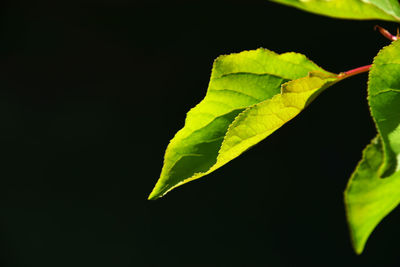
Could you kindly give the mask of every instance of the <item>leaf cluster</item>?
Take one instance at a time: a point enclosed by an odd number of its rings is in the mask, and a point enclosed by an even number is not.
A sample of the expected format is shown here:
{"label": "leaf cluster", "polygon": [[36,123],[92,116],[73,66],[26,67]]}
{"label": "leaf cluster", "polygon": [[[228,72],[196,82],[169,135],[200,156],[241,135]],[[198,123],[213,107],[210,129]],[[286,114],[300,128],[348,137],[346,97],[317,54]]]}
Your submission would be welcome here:
{"label": "leaf cluster", "polygon": [[[207,92],[203,100],[188,112],[184,127],[178,131],[167,147],[160,177],[148,199],[156,199],[163,196],[171,190],[183,184],[200,178],[218,169],[267,137],[296,116],[303,110],[326,89],[346,78],[358,73],[356,70],[337,74],[332,73],[323,69],[303,55],[291,52],[282,54],[277,54],[267,49],[262,48],[255,50],[221,56],[215,60]],[[365,149],[362,158],[351,177],[344,194],[344,199],[349,228],[355,251],[361,253],[369,236],[382,219],[400,203],[400,41],[395,41],[377,54],[370,68],[368,80],[368,102],[373,120],[377,130],[377,135]],[[396,22],[400,22],[400,6],[397,0],[271,0],[276,2],[311,12],[333,17],[351,19],[378,19]]]}

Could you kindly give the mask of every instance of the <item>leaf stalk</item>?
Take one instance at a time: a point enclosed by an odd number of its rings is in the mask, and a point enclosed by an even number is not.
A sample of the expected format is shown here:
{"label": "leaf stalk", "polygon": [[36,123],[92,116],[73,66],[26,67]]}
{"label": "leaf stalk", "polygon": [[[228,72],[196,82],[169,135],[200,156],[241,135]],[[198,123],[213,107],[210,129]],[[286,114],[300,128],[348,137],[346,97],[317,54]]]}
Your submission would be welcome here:
{"label": "leaf stalk", "polygon": [[354,76],[359,74],[364,73],[369,71],[371,67],[371,65],[366,65],[361,67],[360,67],[343,72],[341,72],[338,76],[339,79],[343,79]]}
{"label": "leaf stalk", "polygon": [[379,31],[383,36],[392,41],[395,41],[399,39],[398,33],[396,36],[391,34],[389,31],[378,25],[377,24],[374,28],[374,29]]}

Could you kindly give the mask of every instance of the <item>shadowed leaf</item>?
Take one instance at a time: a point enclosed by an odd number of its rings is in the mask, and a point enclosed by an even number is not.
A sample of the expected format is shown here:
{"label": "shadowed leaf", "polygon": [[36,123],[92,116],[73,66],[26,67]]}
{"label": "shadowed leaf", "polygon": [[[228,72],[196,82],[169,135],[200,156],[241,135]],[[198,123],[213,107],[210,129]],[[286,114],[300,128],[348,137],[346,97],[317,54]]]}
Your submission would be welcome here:
{"label": "shadowed leaf", "polygon": [[384,217],[396,207],[400,201],[400,172],[395,173],[389,177],[381,179],[378,174],[378,170],[382,163],[383,153],[381,139],[378,135],[364,150],[362,159],[356,168],[350,179],[345,192],[345,201],[347,218],[354,249],[359,254],[363,251],[366,241],[374,229]]}

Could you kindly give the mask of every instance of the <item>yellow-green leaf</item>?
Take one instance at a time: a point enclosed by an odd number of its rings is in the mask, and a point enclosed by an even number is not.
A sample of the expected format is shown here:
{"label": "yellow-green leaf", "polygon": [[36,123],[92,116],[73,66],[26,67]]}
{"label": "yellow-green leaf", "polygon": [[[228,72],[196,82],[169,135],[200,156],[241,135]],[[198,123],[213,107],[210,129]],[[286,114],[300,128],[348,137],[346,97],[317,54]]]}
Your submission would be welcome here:
{"label": "yellow-green leaf", "polygon": [[308,76],[285,83],[282,87],[282,93],[275,95],[272,99],[268,99],[247,109],[238,116],[229,128],[219,153],[217,165],[222,165],[227,162],[236,157],[252,146],[256,144],[267,137],[287,122],[296,116],[321,92],[328,87],[334,84],[338,80],[336,75],[316,71],[310,72]]}
{"label": "yellow-green leaf", "polygon": [[337,18],[352,19],[376,19],[399,22],[400,20],[400,6],[398,0],[271,0],[271,1],[291,6],[307,11],[318,14]]}
{"label": "yellow-green leaf", "polygon": [[[179,131],[171,141],[167,148],[164,159],[164,164],[159,179],[148,199],[155,199],[162,196],[172,189],[187,182],[197,179],[217,169],[241,153],[238,149],[233,153],[224,151],[229,147],[232,140],[228,135],[228,129],[231,124],[240,113],[249,108],[257,109],[259,104],[280,94],[282,83],[306,76],[307,81],[318,83],[321,79],[330,79],[337,76],[320,68],[301,54],[291,53],[277,54],[265,49],[259,49],[245,52],[219,57],[214,63],[207,94],[201,102],[187,114],[184,128]],[[283,89],[285,96],[282,103],[288,101],[293,105],[298,105],[297,98],[292,100],[290,90]],[[315,92],[310,92],[316,88],[307,88],[310,100]],[[315,77],[308,76],[308,73],[315,71]],[[302,97],[303,93],[292,93],[297,96]],[[292,84],[287,84],[284,88],[291,88]],[[293,85],[294,91],[299,89]],[[230,130],[235,130],[231,126]]]}

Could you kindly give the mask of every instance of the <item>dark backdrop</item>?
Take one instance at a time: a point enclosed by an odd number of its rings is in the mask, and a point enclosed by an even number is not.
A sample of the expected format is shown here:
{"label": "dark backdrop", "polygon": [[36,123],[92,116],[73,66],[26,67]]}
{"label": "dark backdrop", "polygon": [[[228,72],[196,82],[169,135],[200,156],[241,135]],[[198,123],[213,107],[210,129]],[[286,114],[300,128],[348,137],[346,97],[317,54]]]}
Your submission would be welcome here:
{"label": "dark backdrop", "polygon": [[213,60],[218,55],[263,47],[279,52],[296,51],[304,54],[328,70],[338,72],[371,63],[373,56],[389,42],[372,29],[377,22],[395,32],[395,25],[376,21],[361,22],[320,17],[262,0],[244,1],[171,1],[144,5],[133,2],[93,5],[82,8],[10,8],[1,10],[0,141],[2,154],[0,192],[0,222],[1,266],[275,266],[399,266],[400,214],[397,210],[383,221],[371,237],[362,256],[356,256],[352,251],[345,218],[342,194],[349,176],[360,158],[362,149],[375,134],[366,101],[366,74],[336,84],[325,92],[304,112],[266,140],[226,166],[202,179],[177,189],[158,201],[146,200],[160,173],[165,148],[175,132],[182,127],[186,112],[204,97]]}

